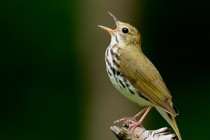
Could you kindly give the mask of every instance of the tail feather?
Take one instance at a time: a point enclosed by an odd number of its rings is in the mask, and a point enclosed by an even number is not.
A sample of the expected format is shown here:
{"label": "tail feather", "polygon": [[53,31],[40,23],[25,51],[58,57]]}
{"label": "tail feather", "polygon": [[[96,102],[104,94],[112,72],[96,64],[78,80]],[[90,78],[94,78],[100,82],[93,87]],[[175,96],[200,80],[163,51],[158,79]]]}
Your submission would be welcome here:
{"label": "tail feather", "polygon": [[170,114],[166,112],[162,109],[158,107],[156,107],[157,110],[167,122],[168,122],[175,132],[178,138],[178,140],[182,140],[181,133],[180,135],[179,129],[176,123],[175,117]]}

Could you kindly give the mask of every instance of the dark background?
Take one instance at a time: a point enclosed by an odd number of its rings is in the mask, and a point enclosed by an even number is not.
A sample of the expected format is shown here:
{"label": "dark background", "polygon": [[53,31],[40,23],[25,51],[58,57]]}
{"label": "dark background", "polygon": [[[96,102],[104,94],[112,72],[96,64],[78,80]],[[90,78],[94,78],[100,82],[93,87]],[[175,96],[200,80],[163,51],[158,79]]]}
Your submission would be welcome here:
{"label": "dark background", "polygon": [[[96,82],[103,87],[102,91],[113,85],[103,86],[104,82],[102,77],[106,77],[107,84],[109,82],[105,72],[104,59],[103,55],[107,45],[109,44],[110,37],[96,27],[97,23],[106,25],[109,20],[111,25],[115,24],[111,20],[107,13],[109,10],[123,21],[131,23],[140,30],[143,38],[142,48],[145,53],[152,61],[156,65],[172,93],[175,104],[181,113],[177,118],[178,125],[184,139],[208,139],[210,111],[209,108],[210,90],[209,75],[210,67],[210,55],[209,51],[210,33],[209,2],[203,1],[192,1],[188,0],[182,1],[162,1],[150,2],[146,0],[136,1],[130,1],[128,6],[125,1],[113,1],[116,6],[110,1],[99,1],[107,5],[103,5],[93,1],[86,2],[81,0],[75,1],[65,0],[59,1],[53,0],[49,1],[21,0],[18,1],[7,1],[1,2],[0,9],[0,76],[1,80],[0,93],[0,139],[5,140],[33,140],[37,139],[44,140],[49,139],[53,140],[68,139],[91,139],[91,135],[89,129],[93,126],[91,121],[95,121],[107,123],[106,119],[103,120],[97,119],[97,115],[111,108],[101,108],[100,112],[96,112],[91,109],[93,103],[97,107],[98,102],[103,102],[100,93],[96,92],[98,99],[94,99],[97,86]],[[147,125],[152,129],[159,128],[167,124],[162,120]],[[148,117],[155,119],[157,112],[152,111]],[[111,139],[115,139],[107,126],[104,130],[110,132]],[[97,139],[107,139],[106,134],[102,137]],[[91,16],[87,16],[86,12],[90,12]],[[95,133],[103,133],[98,129]],[[104,102],[104,106],[110,103]],[[96,116],[95,119],[89,116]],[[104,94],[104,98],[108,96]],[[111,116],[113,114],[105,114]],[[93,131],[97,128],[93,127]]]}

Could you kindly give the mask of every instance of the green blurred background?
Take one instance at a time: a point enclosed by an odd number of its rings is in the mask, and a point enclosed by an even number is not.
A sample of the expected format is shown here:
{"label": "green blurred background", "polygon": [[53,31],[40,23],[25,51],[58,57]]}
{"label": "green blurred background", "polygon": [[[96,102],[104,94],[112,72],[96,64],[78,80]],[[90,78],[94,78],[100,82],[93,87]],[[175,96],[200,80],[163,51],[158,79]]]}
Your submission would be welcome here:
{"label": "green blurred background", "polygon": [[[177,121],[183,138],[192,140],[201,139],[209,139],[210,111],[209,107],[210,91],[209,75],[210,67],[210,55],[209,51],[210,35],[209,2],[185,0],[170,1],[166,0],[160,1],[136,0],[91,0],[87,1],[81,0],[33,0],[29,1],[25,0],[10,0],[1,2],[0,9],[0,75],[1,79],[0,98],[0,139],[5,140],[65,140],[69,139],[80,140],[99,140],[116,139],[109,129],[114,120],[118,119],[124,116],[131,116],[139,111],[140,108],[123,97],[114,89],[106,74],[104,60],[104,52],[110,41],[110,36],[105,32],[98,28],[97,24],[105,25],[109,27],[115,27],[113,21],[108,14],[107,11],[111,12],[122,21],[128,22],[137,27],[141,32],[143,40],[142,48],[145,53],[153,62],[159,70],[173,95],[173,100],[180,112]],[[168,125],[158,114],[154,109],[145,121],[144,126],[149,129],[156,129]]]}

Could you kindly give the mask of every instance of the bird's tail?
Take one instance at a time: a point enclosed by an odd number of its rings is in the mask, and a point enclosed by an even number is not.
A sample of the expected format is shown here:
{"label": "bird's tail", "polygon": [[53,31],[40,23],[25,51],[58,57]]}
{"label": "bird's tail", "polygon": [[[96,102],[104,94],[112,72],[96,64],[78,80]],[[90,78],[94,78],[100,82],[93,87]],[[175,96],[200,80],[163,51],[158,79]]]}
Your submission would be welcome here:
{"label": "bird's tail", "polygon": [[167,122],[168,122],[175,132],[178,138],[178,140],[182,140],[181,135],[179,131],[179,129],[176,123],[175,117],[170,114],[166,112],[162,109],[158,107],[155,108],[158,110],[158,111]]}

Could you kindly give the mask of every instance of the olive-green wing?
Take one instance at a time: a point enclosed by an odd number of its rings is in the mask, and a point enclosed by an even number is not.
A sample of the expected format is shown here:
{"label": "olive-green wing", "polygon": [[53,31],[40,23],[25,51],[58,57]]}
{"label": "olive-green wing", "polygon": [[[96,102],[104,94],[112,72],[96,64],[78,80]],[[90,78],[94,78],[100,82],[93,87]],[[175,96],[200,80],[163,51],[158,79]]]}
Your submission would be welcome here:
{"label": "olive-green wing", "polygon": [[127,79],[131,82],[133,86],[139,90],[141,95],[148,99],[151,103],[163,109],[173,115],[177,115],[179,113],[175,112],[178,111],[173,107],[172,98],[172,97],[163,80],[161,76],[155,67],[147,57],[142,53],[130,53],[126,51],[120,53],[123,57],[120,60],[122,73],[124,74]]}

